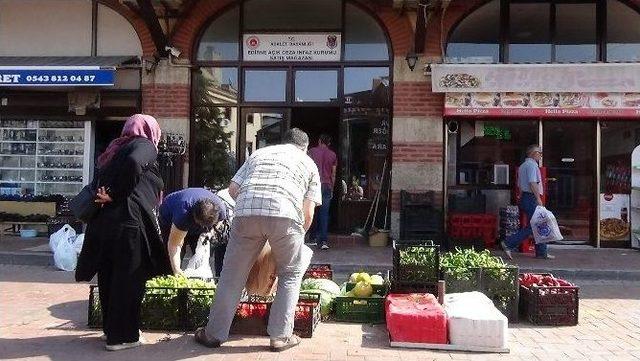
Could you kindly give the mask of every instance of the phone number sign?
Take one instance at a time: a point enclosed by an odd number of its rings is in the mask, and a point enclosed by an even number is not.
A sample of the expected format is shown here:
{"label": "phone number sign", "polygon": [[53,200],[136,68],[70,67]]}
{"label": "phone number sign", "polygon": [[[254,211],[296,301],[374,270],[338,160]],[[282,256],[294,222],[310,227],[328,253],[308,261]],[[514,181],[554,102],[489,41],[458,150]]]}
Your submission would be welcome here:
{"label": "phone number sign", "polygon": [[23,68],[11,67],[0,67],[0,88],[5,87],[54,86],[113,86],[115,79],[115,69],[104,69],[87,67],[83,68],[56,68],[52,67],[48,68],[44,67]]}

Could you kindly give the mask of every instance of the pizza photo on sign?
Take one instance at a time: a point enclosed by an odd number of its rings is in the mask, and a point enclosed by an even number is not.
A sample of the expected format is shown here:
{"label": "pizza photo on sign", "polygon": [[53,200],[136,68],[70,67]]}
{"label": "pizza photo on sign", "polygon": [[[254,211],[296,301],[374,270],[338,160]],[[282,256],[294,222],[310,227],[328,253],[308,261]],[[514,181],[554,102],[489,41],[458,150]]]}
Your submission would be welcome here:
{"label": "pizza photo on sign", "polygon": [[610,240],[616,240],[625,238],[629,236],[629,223],[625,222],[621,219],[615,218],[608,218],[600,220],[600,233],[601,239]]}
{"label": "pizza photo on sign", "polygon": [[439,85],[444,88],[477,88],[480,86],[480,82],[477,77],[470,74],[464,73],[454,73],[452,74],[447,74],[440,79]]}
{"label": "pizza photo on sign", "polygon": [[541,108],[556,107],[558,100],[558,95],[555,93],[533,93],[531,96],[531,101],[532,107]]}
{"label": "pizza photo on sign", "polygon": [[563,108],[579,108],[583,106],[586,98],[584,94],[580,93],[559,93],[559,106]]}
{"label": "pizza photo on sign", "polygon": [[445,102],[446,106],[459,108],[460,107],[468,107],[471,102],[471,97],[470,93],[446,93]]}
{"label": "pizza photo on sign", "polygon": [[519,108],[528,107],[530,100],[530,93],[519,93],[511,92],[502,94],[501,99],[501,103],[503,107],[508,108]]}
{"label": "pizza photo on sign", "polygon": [[496,93],[474,93],[472,96],[472,103],[474,107],[482,108],[493,107],[498,105],[499,99]]}
{"label": "pizza photo on sign", "polygon": [[628,107],[633,108],[640,107],[640,93],[625,93],[623,97],[623,103],[624,107]]}
{"label": "pizza photo on sign", "polygon": [[591,95],[590,104],[591,108],[613,108],[618,107],[620,103],[620,99],[619,94],[611,93],[595,93]]}

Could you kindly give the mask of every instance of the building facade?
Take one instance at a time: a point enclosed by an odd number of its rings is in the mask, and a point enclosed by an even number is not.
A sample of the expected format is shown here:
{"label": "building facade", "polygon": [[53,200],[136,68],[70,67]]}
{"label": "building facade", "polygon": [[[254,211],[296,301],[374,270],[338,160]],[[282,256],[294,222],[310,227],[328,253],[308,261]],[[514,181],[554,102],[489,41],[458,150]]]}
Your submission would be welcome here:
{"label": "building facade", "polygon": [[[557,212],[568,240],[605,246],[600,227],[628,227],[611,245],[630,245],[634,229],[621,223],[633,223],[633,208],[631,152],[640,141],[636,125],[638,115],[640,23],[639,2],[616,0],[527,2],[502,0],[480,1],[244,0],[145,1],[85,0],[0,0],[0,65],[6,75],[38,76],[31,70],[56,69],[70,77],[80,70],[105,71],[111,83],[63,84],[0,84],[0,120],[3,131],[0,171],[4,192],[73,193],[91,175],[93,160],[118,131],[125,116],[138,110],[156,116],[173,143],[185,142],[189,151],[170,164],[180,185],[222,187],[254,149],[277,142],[286,129],[297,126],[309,132],[313,141],[322,133],[331,134],[339,162],[332,212],[333,232],[347,234],[370,218],[378,228],[389,227],[396,238],[407,224],[402,192],[422,194],[439,216],[434,232],[444,227],[447,213],[461,211],[460,203],[480,204],[479,212],[497,214],[499,208],[514,202],[513,175],[528,143],[541,143],[546,150],[544,166],[551,184],[548,188],[548,206]],[[592,74],[592,78],[552,82],[558,76],[576,73]],[[79,162],[47,161],[55,155],[84,159]],[[525,19],[535,13],[540,24]],[[627,208],[625,221],[620,209]]]}

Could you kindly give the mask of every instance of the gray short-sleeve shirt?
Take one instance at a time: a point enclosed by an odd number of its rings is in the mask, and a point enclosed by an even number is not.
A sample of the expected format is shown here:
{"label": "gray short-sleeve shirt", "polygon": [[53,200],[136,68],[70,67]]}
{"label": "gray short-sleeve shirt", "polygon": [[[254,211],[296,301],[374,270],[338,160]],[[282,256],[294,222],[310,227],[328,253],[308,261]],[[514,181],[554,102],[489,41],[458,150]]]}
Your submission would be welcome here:
{"label": "gray short-sleeve shirt", "polygon": [[[521,191],[531,193],[530,183],[536,183],[540,185],[542,181],[541,175],[538,163],[534,159],[530,158],[526,158],[526,159],[521,165],[518,171],[518,185]],[[539,187],[540,194],[542,195],[543,191],[543,187]]]}

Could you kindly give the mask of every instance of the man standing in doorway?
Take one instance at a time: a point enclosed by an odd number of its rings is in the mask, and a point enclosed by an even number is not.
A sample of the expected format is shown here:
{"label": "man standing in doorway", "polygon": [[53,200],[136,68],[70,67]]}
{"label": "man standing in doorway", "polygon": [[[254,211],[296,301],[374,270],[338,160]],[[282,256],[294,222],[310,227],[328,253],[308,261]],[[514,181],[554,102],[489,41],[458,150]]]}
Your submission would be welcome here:
{"label": "man standing in doorway", "polygon": [[[501,245],[508,258],[512,259],[511,252],[517,248],[525,240],[532,236],[533,234],[530,222],[537,206],[543,206],[542,198],[543,192],[543,182],[539,166],[542,159],[542,149],[537,145],[530,145],[526,150],[527,157],[518,170],[518,184],[520,191],[520,202],[519,209],[527,215],[528,225],[506,239]],[[551,259],[555,257],[547,254],[547,244],[536,244],[535,248],[536,258]]]}
{"label": "man standing in doorway", "polygon": [[320,175],[322,192],[322,204],[319,208],[319,212],[316,215],[313,227],[310,235],[312,240],[317,240],[319,247],[323,250],[328,249],[328,237],[329,215],[336,175],[337,161],[337,156],[329,147],[332,141],[331,137],[326,134],[321,134],[319,138],[317,146],[309,150],[309,155],[313,160],[317,166]]}
{"label": "man standing in doorway", "polygon": [[285,134],[283,144],[270,146],[256,150],[238,171],[231,181],[229,192],[236,202],[232,224],[221,276],[207,326],[196,331],[195,340],[206,347],[216,348],[228,339],[230,329],[242,291],[245,286],[250,270],[267,240],[270,245],[275,259],[278,279],[276,296],[271,306],[267,330],[271,340],[270,344],[272,351],[281,351],[299,345],[300,339],[293,334],[294,318],[302,278],[311,260],[312,252],[304,243],[304,236],[312,221],[315,208],[322,201],[319,176],[317,168],[306,152],[309,142],[307,134],[294,127]]}

